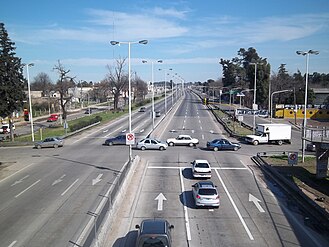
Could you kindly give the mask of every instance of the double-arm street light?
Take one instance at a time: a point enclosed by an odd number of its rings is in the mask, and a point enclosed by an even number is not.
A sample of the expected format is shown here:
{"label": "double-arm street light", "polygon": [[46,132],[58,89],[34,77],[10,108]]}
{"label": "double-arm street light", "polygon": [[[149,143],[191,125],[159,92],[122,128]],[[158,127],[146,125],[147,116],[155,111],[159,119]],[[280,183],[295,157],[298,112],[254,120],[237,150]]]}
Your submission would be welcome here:
{"label": "double-arm street light", "polygon": [[262,65],[262,63],[257,63],[257,62],[255,63],[250,63],[248,64],[253,65],[255,66],[254,77],[254,89],[253,106],[253,133],[255,133],[255,118],[256,114],[255,113],[255,109],[256,111],[258,107],[256,107],[256,95],[257,89],[256,91],[257,75],[257,65]]}
{"label": "double-arm street light", "polygon": [[[151,75],[152,91],[152,129],[154,129],[155,125],[155,111],[154,107],[155,109],[154,102],[154,61],[151,61]],[[155,61],[158,63],[162,63],[164,61],[160,60]],[[147,63],[147,60],[142,60],[142,63]]]}
{"label": "double-arm street light", "polygon": [[[128,91],[129,91],[128,95],[129,101],[128,105],[129,117],[129,133],[132,133],[131,122],[131,61],[130,56],[131,44],[146,44],[149,42],[146,40],[139,40],[141,41],[129,42],[131,41],[124,42],[114,41],[110,41],[110,44],[113,45],[128,44]],[[129,145],[129,157],[131,161],[132,159],[132,145]]]}
{"label": "double-arm street light", "polygon": [[306,142],[305,137],[306,139],[307,113],[307,100],[308,82],[308,77],[309,61],[309,57],[311,54],[314,55],[318,55],[319,53],[318,51],[310,50],[308,51],[296,51],[297,55],[307,56],[306,57],[306,67],[305,92],[304,112],[303,130],[302,145],[302,161],[304,164],[305,157],[304,159],[305,153],[305,146]]}
{"label": "double-arm street light", "polygon": [[29,67],[31,67],[35,65],[32,63],[28,63],[30,64],[24,64],[22,65],[26,66],[27,75],[28,85],[29,104],[30,117],[31,133],[32,138],[32,142],[34,142],[34,136],[33,119],[32,109],[31,96],[30,84],[29,71]]}

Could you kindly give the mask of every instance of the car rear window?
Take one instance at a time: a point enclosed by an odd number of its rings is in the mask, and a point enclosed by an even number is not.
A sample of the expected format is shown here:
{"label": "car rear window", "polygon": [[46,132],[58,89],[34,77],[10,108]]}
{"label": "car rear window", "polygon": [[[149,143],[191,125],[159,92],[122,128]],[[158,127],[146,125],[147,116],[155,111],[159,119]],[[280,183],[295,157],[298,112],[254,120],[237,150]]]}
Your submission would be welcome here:
{"label": "car rear window", "polygon": [[196,163],[195,167],[202,168],[209,168],[209,165],[206,163]]}
{"label": "car rear window", "polygon": [[217,193],[216,189],[212,189],[211,188],[207,189],[199,189],[199,194],[202,195],[217,195]]}
{"label": "car rear window", "polygon": [[139,239],[138,247],[165,247],[169,246],[169,244],[167,238],[163,236],[146,237],[145,235],[145,237],[141,237],[140,241]]}

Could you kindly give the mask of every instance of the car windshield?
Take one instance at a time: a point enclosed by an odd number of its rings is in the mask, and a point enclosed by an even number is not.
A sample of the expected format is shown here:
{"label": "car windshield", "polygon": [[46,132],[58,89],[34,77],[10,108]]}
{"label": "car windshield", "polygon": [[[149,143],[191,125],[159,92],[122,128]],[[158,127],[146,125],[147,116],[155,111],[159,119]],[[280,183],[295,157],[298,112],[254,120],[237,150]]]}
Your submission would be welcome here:
{"label": "car windshield", "polygon": [[167,238],[163,236],[148,237],[144,236],[146,237],[142,237],[139,241],[138,247],[165,247],[169,246]]}
{"label": "car windshield", "polygon": [[217,195],[216,189],[208,188],[206,189],[199,189],[199,190],[198,194],[201,195]]}
{"label": "car windshield", "polygon": [[195,167],[202,168],[209,168],[209,165],[206,163],[196,163]]}

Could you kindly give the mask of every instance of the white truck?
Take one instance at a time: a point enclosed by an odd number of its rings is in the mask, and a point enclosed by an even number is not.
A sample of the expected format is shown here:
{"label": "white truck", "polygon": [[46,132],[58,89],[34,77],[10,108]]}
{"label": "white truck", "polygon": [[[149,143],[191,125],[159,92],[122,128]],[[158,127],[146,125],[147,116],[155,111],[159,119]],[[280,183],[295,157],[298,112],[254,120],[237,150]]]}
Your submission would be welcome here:
{"label": "white truck", "polygon": [[268,143],[275,142],[279,145],[283,145],[283,142],[291,143],[291,125],[285,124],[257,124],[256,129],[256,135],[247,135],[245,139],[248,143],[253,143],[251,144],[257,145],[261,143]]}

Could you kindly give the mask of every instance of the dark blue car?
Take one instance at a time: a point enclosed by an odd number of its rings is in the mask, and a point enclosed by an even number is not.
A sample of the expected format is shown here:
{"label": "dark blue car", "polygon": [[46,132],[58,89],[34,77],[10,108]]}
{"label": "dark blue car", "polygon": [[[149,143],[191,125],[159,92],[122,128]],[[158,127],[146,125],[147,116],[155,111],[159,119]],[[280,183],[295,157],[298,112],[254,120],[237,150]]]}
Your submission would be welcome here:
{"label": "dark blue car", "polygon": [[220,150],[232,150],[236,151],[241,148],[241,145],[238,143],[233,143],[225,139],[216,139],[210,142],[207,142],[207,148],[211,150],[217,151]]}
{"label": "dark blue car", "polygon": [[126,135],[119,135],[119,136],[107,139],[106,139],[104,144],[109,146],[116,145],[125,145],[126,143]]}

